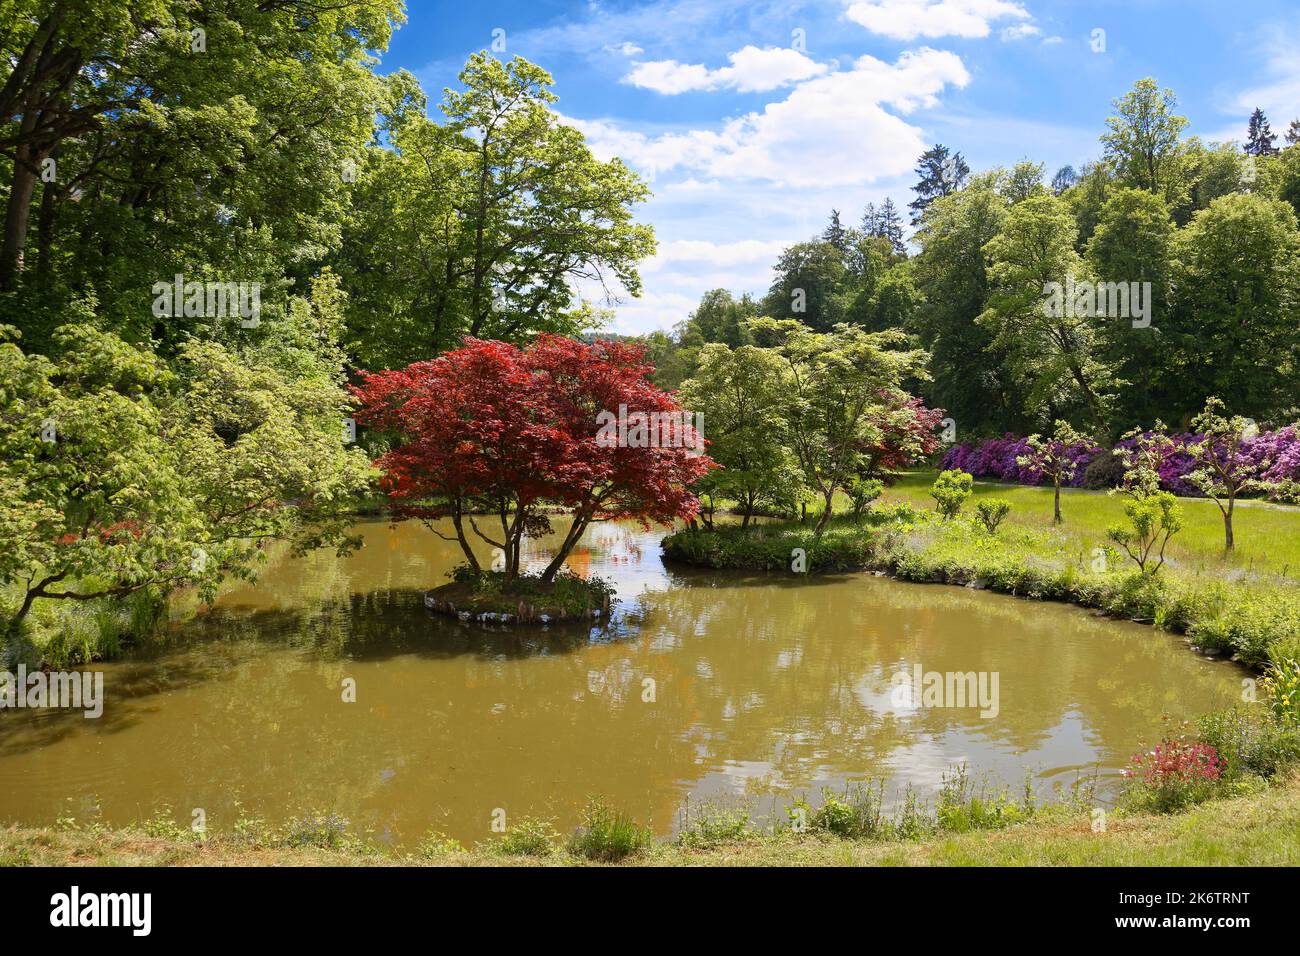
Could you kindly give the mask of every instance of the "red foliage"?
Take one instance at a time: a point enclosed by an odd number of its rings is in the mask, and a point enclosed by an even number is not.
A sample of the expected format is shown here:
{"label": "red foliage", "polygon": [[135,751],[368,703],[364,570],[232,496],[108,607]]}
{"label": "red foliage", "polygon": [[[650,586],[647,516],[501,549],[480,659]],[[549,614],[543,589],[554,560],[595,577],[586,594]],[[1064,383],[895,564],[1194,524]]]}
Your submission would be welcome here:
{"label": "red foliage", "polygon": [[573,511],[578,534],[591,519],[631,517],[662,522],[695,516],[700,503],[688,487],[715,465],[709,458],[693,451],[694,433],[679,428],[675,447],[622,447],[597,441],[599,413],[621,410],[686,415],[670,394],[652,386],[642,348],[607,340],[590,344],[545,334],[526,349],[498,341],[466,339],[461,348],[401,370],[366,373],[352,390],[361,404],[356,419],[367,426],[400,434],[401,443],[378,459],[387,492],[398,502],[437,498],[463,503],[471,499],[507,502],[526,515],[542,503],[558,503]]}
{"label": "red foliage", "polygon": [[882,432],[882,439],[866,447],[870,473],[875,474],[898,471],[919,459],[927,457],[937,451],[941,443],[940,437],[936,432],[942,421],[945,410],[926,408],[920,398],[910,397],[900,392],[881,392],[884,408],[874,416],[873,422]]}
{"label": "red foliage", "polygon": [[1188,783],[1217,781],[1221,776],[1223,764],[1215,748],[1206,744],[1166,740],[1149,752],[1139,753],[1132,758],[1132,768],[1124,771],[1125,776],[1139,777],[1148,785],[1156,786],[1169,782]]}

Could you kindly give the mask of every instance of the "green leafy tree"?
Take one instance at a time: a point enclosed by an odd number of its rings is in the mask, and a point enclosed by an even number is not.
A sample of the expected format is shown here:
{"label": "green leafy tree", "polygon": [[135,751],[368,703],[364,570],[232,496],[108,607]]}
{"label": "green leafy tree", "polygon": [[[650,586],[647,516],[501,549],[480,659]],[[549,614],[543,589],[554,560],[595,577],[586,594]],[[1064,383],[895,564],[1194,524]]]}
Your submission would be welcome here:
{"label": "green leafy tree", "polygon": [[824,241],[796,243],[783,251],[774,269],[774,278],[760,310],[764,316],[798,321],[819,332],[827,332],[844,319],[845,302],[842,294],[848,274],[843,254],[835,245]]}
{"label": "green leafy tree", "polygon": [[1067,298],[1049,299],[1048,288],[1064,288],[1072,280],[1085,278],[1081,261],[1075,250],[1075,225],[1067,204],[1052,195],[1042,195],[1023,200],[1010,208],[1001,230],[985,247],[990,260],[990,290],[985,310],[976,321],[993,335],[993,344],[1006,352],[1008,369],[1025,387],[1030,411],[1056,413],[1079,406],[1096,428],[1104,429],[1112,393],[1112,373],[1098,360],[1093,317]]}
{"label": "green leafy tree", "polygon": [[[254,356],[237,358],[218,343],[194,341],[183,350],[174,373],[153,356],[89,325],[65,326],[55,337],[62,350],[57,360],[23,353],[12,341],[0,345],[0,394],[14,427],[4,429],[4,463],[0,488],[16,516],[4,520],[0,580],[19,594],[9,623],[19,626],[38,600],[86,601],[122,597],[149,589],[161,594],[186,583],[196,585],[210,600],[223,576],[251,577],[265,540],[287,537],[299,550],[329,544],[346,548],[353,543],[345,532],[354,495],[368,484],[373,471],[360,449],[345,449],[343,427],[348,401],[327,373],[289,379]],[[302,343],[284,342],[283,350],[302,348]],[[308,347],[302,361],[315,365]]]}
{"label": "green leafy tree", "polygon": [[1300,371],[1300,329],[1293,318],[1300,299],[1300,235],[1295,214],[1287,203],[1255,194],[1235,194],[1217,199],[1174,237],[1172,283],[1175,299],[1163,334],[1169,345],[1172,376],[1166,386],[1181,416],[1195,411],[1209,394],[1230,395],[1239,413],[1263,420],[1294,401],[1294,386]]}
{"label": "green leafy tree", "polygon": [[633,222],[631,209],[649,195],[645,183],[619,160],[597,161],[578,131],[554,112],[551,75],[520,57],[504,63],[483,52],[473,55],[460,75],[461,90],[448,90],[441,105],[445,120],[440,124],[412,109],[392,123],[394,152],[375,146],[358,180],[353,213],[347,222],[338,268],[353,296],[352,339],[362,365],[394,367],[457,346],[465,335],[519,342],[540,331],[575,334],[590,324],[592,313],[575,295],[576,283],[603,284],[607,301],[615,301],[621,289],[638,296],[641,286],[636,264],[655,250],[651,227]]}
{"label": "green leafy tree", "polygon": [[1122,183],[1160,195],[1172,208],[1183,202],[1188,187],[1183,160],[1184,148],[1181,138],[1188,119],[1175,113],[1178,99],[1171,89],[1160,89],[1154,78],[1145,78],[1137,82],[1131,91],[1113,102],[1116,112],[1105,121],[1109,131],[1101,136],[1106,158],[1114,167]]}
{"label": "green leafy tree", "polygon": [[1008,174],[1001,190],[1008,201],[1013,204],[1032,197],[1046,194],[1047,190],[1043,183],[1044,168],[1043,164],[1023,161],[1016,164]]}
{"label": "green leafy tree", "polygon": [[[16,294],[0,306],[22,331],[26,348],[44,350],[73,300],[95,297],[97,321],[131,341],[153,340],[169,356],[191,337],[217,334],[200,318],[152,314],[153,284],[183,273],[190,280],[260,283],[265,311],[284,309],[291,291],[336,241],[349,186],[343,174],[374,133],[374,112],[385,84],[368,69],[402,15],[399,0],[328,5],[294,3],[197,4],[180,0],[137,0],[109,3],[45,0],[7,5],[5,49],[14,51],[0,100],[0,140],[9,137],[15,169],[7,206],[1,283]],[[53,64],[69,71],[70,83],[60,85]],[[40,134],[29,140],[22,127],[37,122]]]}
{"label": "green leafy tree", "polygon": [[849,484],[864,453],[884,437],[877,420],[891,396],[901,391],[902,381],[925,376],[923,351],[905,348],[907,337],[897,332],[867,333],[860,329],[842,325],[827,333],[814,332],[796,321],[765,318],[750,323],[757,338],[771,342],[783,364],[784,412],[784,433],[803,474],[804,484],[823,501],[823,509],[815,530],[819,537],[832,515],[834,494]]}
{"label": "green leafy tree", "polygon": [[1079,468],[1079,462],[1071,454],[1072,449],[1086,442],[1085,438],[1073,429],[1068,422],[1058,420],[1055,424],[1055,435],[1050,439],[1044,439],[1037,434],[1029,436],[1025,443],[1030,452],[1017,458],[1017,465],[1035,470],[1051,480],[1054,492],[1054,525],[1062,522],[1060,503],[1061,486],[1073,479]]}
{"label": "green leafy tree", "polygon": [[1165,553],[1169,539],[1182,528],[1182,513],[1175,497],[1167,492],[1158,492],[1147,496],[1129,500],[1125,505],[1125,514],[1128,520],[1128,525],[1114,524],[1107,531],[1109,539],[1119,545],[1137,565],[1142,575],[1155,575],[1165,563]]}
{"label": "green leafy tree", "polygon": [[906,264],[918,298],[907,325],[931,355],[932,381],[922,390],[931,405],[941,406],[969,432],[1027,428],[1026,400],[1019,382],[1009,374],[1006,364],[1007,348],[994,344],[994,332],[975,321],[984,309],[990,286],[984,247],[999,233],[1007,215],[1007,202],[996,190],[993,178],[978,175],[965,190],[933,202],[915,238],[921,252]]}
{"label": "green leafy tree", "polygon": [[704,342],[724,344],[734,349],[747,343],[743,322],[758,315],[758,306],[747,292],[737,299],[728,291],[720,288],[706,292],[688,320],[694,331],[698,332]]}
{"label": "green leafy tree", "polygon": [[1172,412],[1161,400],[1165,394],[1165,384],[1177,372],[1170,364],[1170,353],[1163,325],[1169,300],[1175,226],[1163,198],[1143,190],[1123,188],[1114,190],[1101,211],[1097,225],[1086,247],[1087,270],[1101,282],[1150,284],[1147,299],[1149,325],[1139,327],[1124,317],[1099,320],[1096,325],[1099,360],[1130,386],[1119,392],[1116,415],[1123,427],[1131,427]]}
{"label": "green leafy tree", "polygon": [[742,527],[748,526],[760,505],[766,504],[785,509],[794,498],[798,477],[793,456],[783,442],[783,412],[786,400],[783,362],[773,351],[747,345],[733,350],[724,344],[710,343],[701,350],[695,376],[683,383],[678,396],[685,407],[703,413],[710,457],[723,467],[707,473],[698,487],[699,494],[736,500],[742,515]]}

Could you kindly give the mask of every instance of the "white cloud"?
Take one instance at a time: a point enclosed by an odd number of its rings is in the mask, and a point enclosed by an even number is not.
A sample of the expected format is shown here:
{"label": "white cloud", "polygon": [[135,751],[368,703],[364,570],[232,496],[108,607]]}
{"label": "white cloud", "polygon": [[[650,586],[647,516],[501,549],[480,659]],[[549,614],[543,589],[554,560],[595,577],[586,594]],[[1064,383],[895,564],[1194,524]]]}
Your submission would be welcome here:
{"label": "white cloud", "polygon": [[768,269],[788,243],[783,240],[769,241],[748,239],[739,241],[718,243],[701,240],[679,240],[660,244],[655,255],[642,265],[642,272],[657,272],[669,266],[683,263],[710,268],[760,265]]}
{"label": "white cloud", "polygon": [[810,59],[794,49],[776,47],[766,48],[747,45],[740,50],[729,54],[730,66],[712,70],[702,65],[684,64],[671,59],[638,63],[623,80],[632,85],[669,95],[695,90],[709,90],[729,88],[742,92],[768,91],[825,73],[828,67]]}
{"label": "white cloud", "polygon": [[726,179],[759,179],[794,187],[859,184],[907,172],[926,145],[919,130],[885,109],[889,107],[903,114],[938,103],[937,96],[946,86],[964,87],[971,79],[960,58],[953,53],[925,48],[904,54],[893,64],[863,55],[847,70],[835,71],[800,83],[783,99],[727,123],[719,131],[697,130],[650,135],[598,121],[568,120],[585,133],[597,155],[616,155],[652,176],[679,167]]}
{"label": "white cloud", "polygon": [[1239,129],[1234,138],[1244,138],[1248,115],[1257,107],[1262,108],[1269,119],[1272,131],[1280,136],[1277,144],[1281,145],[1281,136],[1293,118],[1300,118],[1300,75],[1300,59],[1295,54],[1295,45],[1300,36],[1277,33],[1264,42],[1265,69],[1268,79],[1232,97],[1227,109],[1240,115]]}
{"label": "white cloud", "polygon": [[1003,28],[1000,35],[1003,42],[1009,42],[1023,39],[1040,34],[1041,32],[1039,28],[1031,24],[1022,24],[1014,26]]}
{"label": "white cloud", "polygon": [[912,40],[918,37],[934,38],[948,36],[979,38],[988,36],[991,22],[1005,19],[1028,20],[1032,17],[1020,3],[1009,0],[856,0],[846,10],[848,18],[875,33],[901,40]]}
{"label": "white cloud", "polygon": [[603,48],[605,52],[616,53],[629,57],[637,55],[644,52],[643,48],[634,43],[626,41],[620,44],[612,46],[608,45]]}

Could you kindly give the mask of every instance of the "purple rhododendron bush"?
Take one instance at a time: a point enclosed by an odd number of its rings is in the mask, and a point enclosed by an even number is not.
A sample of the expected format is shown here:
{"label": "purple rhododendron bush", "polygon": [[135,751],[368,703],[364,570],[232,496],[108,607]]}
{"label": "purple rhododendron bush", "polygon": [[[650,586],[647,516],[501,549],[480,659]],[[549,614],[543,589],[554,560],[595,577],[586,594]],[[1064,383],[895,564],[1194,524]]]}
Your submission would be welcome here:
{"label": "purple rhododendron bush", "polygon": [[[1001,437],[951,446],[943,455],[941,468],[964,471],[976,478],[992,479],[1027,485],[1044,484],[1043,472],[1017,462],[1029,453],[1028,438],[1007,433]],[[1295,502],[1300,498],[1300,427],[1298,422],[1279,429],[1261,432],[1243,442],[1241,449],[1266,487],[1257,493],[1274,499]],[[1186,449],[1205,438],[1199,433],[1181,433],[1168,436],[1171,444],[1159,463],[1160,487],[1178,496],[1203,497],[1203,493],[1187,477],[1195,468],[1194,458]],[[1152,432],[1120,441],[1109,450],[1089,440],[1069,445],[1069,453],[1077,465],[1064,485],[1084,487],[1088,466],[1108,451],[1133,450],[1143,438],[1150,438]]]}

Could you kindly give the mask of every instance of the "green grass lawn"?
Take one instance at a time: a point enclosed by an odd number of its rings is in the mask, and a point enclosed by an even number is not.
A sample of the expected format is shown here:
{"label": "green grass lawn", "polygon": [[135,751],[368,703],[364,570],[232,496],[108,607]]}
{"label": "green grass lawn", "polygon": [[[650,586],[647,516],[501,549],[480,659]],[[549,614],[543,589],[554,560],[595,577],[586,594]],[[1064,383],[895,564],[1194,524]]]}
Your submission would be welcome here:
{"label": "green grass lawn", "polygon": [[[1184,573],[1206,572],[1219,573],[1234,569],[1273,573],[1300,585],[1300,508],[1254,500],[1238,503],[1234,516],[1236,548],[1231,556],[1225,556],[1222,514],[1213,501],[1195,498],[1181,498],[1184,528],[1172,539],[1168,553],[1172,567]],[[1107,543],[1106,528],[1122,521],[1124,499],[1101,492],[1078,489],[1062,489],[1063,524],[1058,530],[1084,554]],[[1007,522],[1046,530],[1052,528],[1053,492],[1051,488],[978,481],[964,511],[971,511],[978,498],[1001,497],[1013,505]],[[907,501],[932,509],[934,502],[927,493],[938,472],[909,472],[886,491],[883,501]],[[847,499],[836,506],[847,508]]]}

